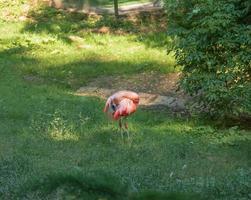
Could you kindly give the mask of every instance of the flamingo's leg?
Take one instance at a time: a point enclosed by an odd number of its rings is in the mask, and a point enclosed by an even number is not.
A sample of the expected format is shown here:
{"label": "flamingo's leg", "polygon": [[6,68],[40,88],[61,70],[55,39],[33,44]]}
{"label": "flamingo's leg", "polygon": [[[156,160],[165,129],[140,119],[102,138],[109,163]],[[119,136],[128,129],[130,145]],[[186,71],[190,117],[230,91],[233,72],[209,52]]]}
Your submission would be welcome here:
{"label": "flamingo's leg", "polygon": [[117,129],[117,127],[115,123],[113,122],[115,121],[110,120],[112,121],[108,124],[111,125],[113,130],[116,131]]}
{"label": "flamingo's leg", "polygon": [[123,129],[122,124],[122,118],[120,118],[119,121],[120,133],[123,140],[123,136],[122,127]]}
{"label": "flamingo's leg", "polygon": [[125,118],[125,121],[124,126],[129,140],[129,137],[130,139],[128,127],[127,118]]}

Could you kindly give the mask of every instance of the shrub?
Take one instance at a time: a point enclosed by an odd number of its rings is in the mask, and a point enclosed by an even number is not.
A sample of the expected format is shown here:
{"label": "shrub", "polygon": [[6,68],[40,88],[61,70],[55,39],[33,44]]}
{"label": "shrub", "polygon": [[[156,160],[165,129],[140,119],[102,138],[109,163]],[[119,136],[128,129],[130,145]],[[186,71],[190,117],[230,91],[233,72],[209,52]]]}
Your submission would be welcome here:
{"label": "shrub", "polygon": [[197,105],[200,105],[200,111],[206,111],[214,116],[220,116],[246,114],[250,115],[251,107],[251,24],[251,2],[248,0],[193,0],[189,1],[185,0],[165,0],[165,5],[168,14],[169,26],[168,34],[171,35],[174,41],[172,48],[175,52],[177,62],[183,69],[183,76],[180,83],[181,88],[195,97]]}

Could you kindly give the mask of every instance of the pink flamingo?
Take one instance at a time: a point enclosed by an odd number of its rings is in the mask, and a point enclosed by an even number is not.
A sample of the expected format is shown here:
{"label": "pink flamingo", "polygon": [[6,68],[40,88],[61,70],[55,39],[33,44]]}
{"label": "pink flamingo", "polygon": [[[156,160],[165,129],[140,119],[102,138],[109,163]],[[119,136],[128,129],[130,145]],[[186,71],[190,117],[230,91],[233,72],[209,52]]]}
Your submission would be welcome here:
{"label": "pink flamingo", "polygon": [[[122,128],[123,130],[122,118],[124,117],[125,119],[130,115],[135,112],[139,103],[139,96],[137,93],[130,91],[119,91],[115,93],[107,99],[104,109],[104,112],[108,113],[109,111],[112,115],[112,118],[115,120],[119,120],[119,123],[120,131],[123,139]],[[124,126],[126,130],[129,139],[128,125],[126,121],[125,120]]]}

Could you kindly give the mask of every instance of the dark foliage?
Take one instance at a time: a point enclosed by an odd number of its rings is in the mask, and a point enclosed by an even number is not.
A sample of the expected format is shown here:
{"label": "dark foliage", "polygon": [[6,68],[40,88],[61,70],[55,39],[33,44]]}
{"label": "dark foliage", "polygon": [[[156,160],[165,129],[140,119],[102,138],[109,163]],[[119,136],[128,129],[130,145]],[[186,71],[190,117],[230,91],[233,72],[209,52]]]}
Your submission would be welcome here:
{"label": "dark foliage", "polygon": [[251,9],[251,4],[249,0],[195,0],[189,1],[183,0],[179,1],[175,0],[166,0],[166,5],[169,21],[169,33],[174,39],[173,49],[174,49],[178,65],[182,66],[184,75],[180,86],[187,92],[195,96],[197,100],[196,110],[207,112],[214,116],[227,116],[250,115],[251,107],[251,85],[250,81],[251,71],[251,27],[250,23]]}

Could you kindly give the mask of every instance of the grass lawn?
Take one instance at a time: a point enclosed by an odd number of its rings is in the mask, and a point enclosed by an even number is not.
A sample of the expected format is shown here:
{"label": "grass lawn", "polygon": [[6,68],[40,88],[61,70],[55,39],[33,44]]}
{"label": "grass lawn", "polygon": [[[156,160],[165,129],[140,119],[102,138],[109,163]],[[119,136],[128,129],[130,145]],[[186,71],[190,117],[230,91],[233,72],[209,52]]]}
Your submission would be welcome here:
{"label": "grass lawn", "polygon": [[[155,195],[157,199],[167,199],[169,192],[175,192],[198,195],[204,199],[250,199],[251,173],[250,131],[236,126],[229,128],[218,128],[212,123],[197,119],[187,119],[183,117],[175,117],[167,111],[153,111],[140,108],[130,119],[131,139],[123,141],[114,126],[109,123],[102,112],[104,101],[98,98],[74,96],[75,89],[102,75],[130,75],[144,71],[148,72],[166,73],[179,70],[173,67],[175,62],[172,55],[167,55],[163,45],[169,42],[163,39],[164,33],[144,32],[128,22],[121,22],[117,26],[108,18],[95,19],[76,14],[68,14],[50,9],[42,9],[32,14],[33,22],[7,22],[1,19],[0,26],[0,199],[148,199]],[[110,27],[110,34],[100,34],[95,31],[104,26]],[[156,192],[145,194],[140,193],[149,190]],[[118,34],[118,30],[124,33]]]}

